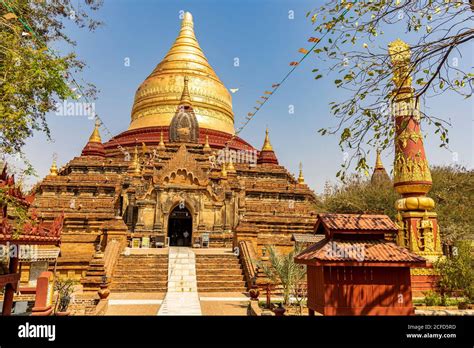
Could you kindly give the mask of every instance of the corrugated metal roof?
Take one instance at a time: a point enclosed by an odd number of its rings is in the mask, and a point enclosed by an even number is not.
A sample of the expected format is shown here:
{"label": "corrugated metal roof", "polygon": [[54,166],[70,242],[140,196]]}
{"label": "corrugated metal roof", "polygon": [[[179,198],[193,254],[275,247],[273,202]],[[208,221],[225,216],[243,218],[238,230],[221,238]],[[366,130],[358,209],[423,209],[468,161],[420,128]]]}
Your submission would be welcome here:
{"label": "corrugated metal roof", "polygon": [[55,261],[58,257],[60,252],[60,248],[55,247],[51,248],[33,248],[30,246],[24,246],[28,247],[25,252],[22,253],[20,248],[19,260],[23,262],[46,261]]}
{"label": "corrugated metal roof", "polygon": [[325,239],[307,248],[295,258],[301,260],[339,261],[374,262],[424,262],[425,259],[391,242],[384,240],[341,240],[335,239],[331,240]]}
{"label": "corrugated metal roof", "polygon": [[322,234],[304,233],[295,233],[293,234],[292,235],[292,240],[298,243],[316,243],[320,241],[326,237]]}
{"label": "corrugated metal roof", "polygon": [[397,227],[393,221],[388,216],[384,215],[353,214],[318,214],[318,218],[328,230],[375,230],[390,231],[397,232]]}

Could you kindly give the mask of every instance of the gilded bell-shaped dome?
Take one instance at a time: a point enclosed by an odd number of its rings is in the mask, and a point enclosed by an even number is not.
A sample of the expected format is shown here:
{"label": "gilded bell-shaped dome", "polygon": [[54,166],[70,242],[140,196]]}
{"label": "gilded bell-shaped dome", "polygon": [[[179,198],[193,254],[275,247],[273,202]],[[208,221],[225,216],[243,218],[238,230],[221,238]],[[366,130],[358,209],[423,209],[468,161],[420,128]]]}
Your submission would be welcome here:
{"label": "gilded bell-shaped dome", "polygon": [[231,96],[208,62],[195,36],[193,20],[191,13],[186,12],[182,21],[180,33],[171,48],[162,61],[158,64],[154,70],[140,86],[136,92],[129,129],[136,129],[146,127],[169,126],[179,104],[184,85],[184,77],[187,75],[190,100],[200,128],[206,128],[234,134],[234,122]]}

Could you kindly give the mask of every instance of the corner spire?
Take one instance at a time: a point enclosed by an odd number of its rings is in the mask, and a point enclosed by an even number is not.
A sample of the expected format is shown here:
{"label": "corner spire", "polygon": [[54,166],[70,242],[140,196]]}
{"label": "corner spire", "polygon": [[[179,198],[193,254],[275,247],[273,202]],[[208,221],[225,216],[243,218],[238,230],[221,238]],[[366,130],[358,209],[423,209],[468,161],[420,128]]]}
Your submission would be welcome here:
{"label": "corner spire", "polygon": [[207,134],[206,134],[204,147],[203,148],[204,151],[207,152],[211,151],[211,148],[209,144],[209,138]]}
{"label": "corner spire", "polygon": [[267,127],[264,143],[262,149],[262,151],[273,151],[273,149],[269,139],[269,132]]}
{"label": "corner spire", "polygon": [[271,164],[278,165],[278,161],[275,154],[269,138],[269,132],[267,127],[264,143],[257,159],[257,164]]}
{"label": "corner spire", "polygon": [[138,175],[141,173],[139,160],[138,153],[138,147],[139,146],[135,145],[134,153],[132,162],[130,166],[129,167],[129,171],[134,175]]}
{"label": "corner spire", "polygon": [[81,156],[92,156],[105,157],[105,149],[100,136],[99,129],[101,123],[98,117],[96,117],[95,122],[95,126],[93,131],[87,143],[81,152]]}
{"label": "corner spire", "polygon": [[58,174],[58,170],[56,162],[56,159],[53,159],[52,166],[51,164],[50,171],[50,175],[53,176],[57,176]]}
{"label": "corner spire", "polygon": [[228,178],[227,177],[226,165],[225,162],[222,162],[221,174],[221,178],[224,179]]}
{"label": "corner spire", "polygon": [[93,131],[89,139],[89,142],[98,143],[102,143],[101,137],[99,132],[100,122],[98,118],[96,118],[95,122],[95,126]]}
{"label": "corner spire", "polygon": [[300,162],[299,167],[299,173],[298,182],[299,184],[303,184],[304,183],[303,168],[302,162]]}
{"label": "corner spire", "polygon": [[236,171],[233,163],[232,157],[231,159],[230,157],[227,167],[227,172],[232,174],[237,172]]}
{"label": "corner spire", "polygon": [[158,150],[164,150],[166,149],[164,141],[164,137],[163,132],[162,130],[160,133],[160,141],[158,146]]}

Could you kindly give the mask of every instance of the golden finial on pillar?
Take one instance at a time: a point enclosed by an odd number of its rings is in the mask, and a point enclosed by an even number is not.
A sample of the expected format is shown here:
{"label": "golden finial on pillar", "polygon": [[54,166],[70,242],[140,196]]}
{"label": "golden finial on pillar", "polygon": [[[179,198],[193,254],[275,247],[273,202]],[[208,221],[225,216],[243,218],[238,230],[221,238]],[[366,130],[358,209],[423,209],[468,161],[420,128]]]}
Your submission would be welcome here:
{"label": "golden finial on pillar", "polygon": [[100,143],[102,142],[99,131],[100,124],[100,120],[96,117],[95,122],[95,126],[93,131],[89,139],[89,142]]}
{"label": "golden finial on pillar", "polygon": [[264,143],[262,149],[262,151],[273,151],[272,145],[271,145],[269,137],[269,132],[267,127]]}
{"label": "golden finial on pillar", "polygon": [[299,173],[298,182],[299,184],[303,184],[304,183],[303,168],[302,162],[300,162],[299,167]]}
{"label": "golden finial on pillar", "polygon": [[396,100],[400,100],[414,96],[413,95],[412,80],[411,71],[412,73],[411,60],[411,53],[410,46],[399,38],[388,45],[388,51],[391,60],[393,73],[392,81],[394,82],[396,88],[393,92]]}

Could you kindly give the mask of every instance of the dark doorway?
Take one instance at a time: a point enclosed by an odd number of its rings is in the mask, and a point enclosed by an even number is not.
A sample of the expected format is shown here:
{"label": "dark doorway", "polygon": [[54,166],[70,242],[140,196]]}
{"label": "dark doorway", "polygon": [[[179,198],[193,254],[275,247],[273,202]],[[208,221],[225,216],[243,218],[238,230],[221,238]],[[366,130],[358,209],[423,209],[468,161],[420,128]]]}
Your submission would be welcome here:
{"label": "dark doorway", "polygon": [[170,246],[191,246],[192,234],[192,218],[191,214],[187,208],[183,206],[178,206],[173,209],[170,215],[168,225],[168,236],[170,239]]}

